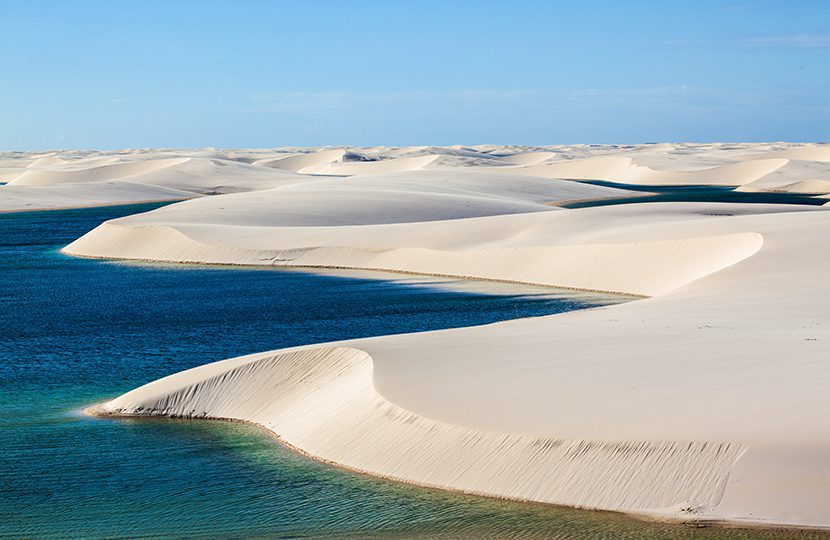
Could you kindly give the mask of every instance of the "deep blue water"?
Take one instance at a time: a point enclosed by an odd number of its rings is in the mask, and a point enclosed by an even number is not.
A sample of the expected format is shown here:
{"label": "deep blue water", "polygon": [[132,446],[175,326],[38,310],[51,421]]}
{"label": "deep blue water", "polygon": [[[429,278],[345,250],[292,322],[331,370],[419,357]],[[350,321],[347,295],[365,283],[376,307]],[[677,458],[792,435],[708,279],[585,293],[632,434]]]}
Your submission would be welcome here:
{"label": "deep blue water", "polygon": [[641,185],[593,180],[581,180],[582,183],[622,189],[632,191],[643,192],[643,195],[618,197],[580,201],[564,204],[562,206],[570,209],[627,204],[663,202],[714,202],[750,204],[788,204],[814,206],[823,205],[828,200],[808,194],[777,192],[750,192],[736,191],[735,187],[718,185],[692,185],[658,186]]}
{"label": "deep blue water", "polygon": [[683,538],[772,538],[768,532],[698,530],[644,524],[618,515],[503,502],[411,487],[338,470],[296,455],[252,426],[205,421],[89,419],[76,410],[167,374],[223,358],[294,345],[365,336],[482,324],[520,316],[535,316],[619,301],[613,298],[552,291],[548,289],[371,274],[348,277],[279,270],[129,264],[71,258],[59,254],[58,249],[106,219],[152,208],[145,206],[0,215],[0,538],[201,537],[205,538],[402,536],[407,537]]}

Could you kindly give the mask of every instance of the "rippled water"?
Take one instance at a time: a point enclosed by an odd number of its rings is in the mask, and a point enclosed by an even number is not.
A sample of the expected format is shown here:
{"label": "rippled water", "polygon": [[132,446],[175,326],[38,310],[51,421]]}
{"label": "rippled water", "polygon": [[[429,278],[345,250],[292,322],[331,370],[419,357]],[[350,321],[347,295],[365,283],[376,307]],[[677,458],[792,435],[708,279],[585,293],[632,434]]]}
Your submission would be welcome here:
{"label": "rippled water", "polygon": [[230,356],[313,342],[486,323],[519,316],[535,316],[620,301],[616,298],[559,292],[538,288],[373,274],[323,275],[294,271],[137,265],[69,258],[56,252],[60,247],[106,219],[151,208],[146,206],[0,215],[0,537],[106,538],[111,537],[320,537],[631,538],[807,538],[819,535],[762,531],[706,530],[645,524],[620,515],[505,502],[417,488],[363,476],[322,465],[287,450],[262,431],[248,425],[203,421],[90,419],[77,414],[77,408],[110,397],[166,374]]}

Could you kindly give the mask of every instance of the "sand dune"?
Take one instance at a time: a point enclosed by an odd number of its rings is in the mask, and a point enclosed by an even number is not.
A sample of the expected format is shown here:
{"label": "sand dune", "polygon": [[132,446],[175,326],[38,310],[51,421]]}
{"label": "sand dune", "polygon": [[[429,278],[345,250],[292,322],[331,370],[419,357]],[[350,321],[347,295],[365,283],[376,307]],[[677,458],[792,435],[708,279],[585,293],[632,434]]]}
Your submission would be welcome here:
{"label": "sand dune", "polygon": [[41,159],[30,164],[19,174],[0,187],[0,211],[81,207],[149,201],[182,200],[207,195],[266,189],[290,183],[308,181],[307,177],[272,169],[234,161],[188,157],[171,157],[163,156],[117,157],[97,157],[69,160]]}
{"label": "sand dune", "polygon": [[771,152],[767,157],[774,158],[783,158],[792,160],[815,161],[830,161],[830,146],[824,145],[825,146],[810,145],[810,146],[798,148],[793,148]]}
{"label": "sand dune", "polygon": [[18,186],[12,185],[0,187],[0,212],[9,211],[26,211],[103,206],[147,202],[177,201],[193,198],[195,193],[168,188],[123,182],[106,182],[102,183],[61,184],[49,186]]}
{"label": "sand dune", "polygon": [[660,170],[636,164],[633,158],[625,156],[603,156],[524,167],[519,172],[543,177],[582,180],[600,180],[639,185],[725,185],[739,186],[753,182],[779,169],[788,163],[788,159],[757,159],[719,166],[693,170]]}
{"label": "sand dune", "polygon": [[808,180],[799,181],[768,189],[770,191],[778,191],[790,193],[817,194],[830,194],[830,180],[814,179]]}
{"label": "sand dune", "polygon": [[[235,400],[249,384],[226,362],[175,377],[176,384],[151,384],[103,406],[109,412],[243,418],[262,424],[310,454],[361,470],[418,483],[502,496],[689,519],[828,525],[824,509],[830,498],[830,462],[812,457],[830,449],[830,425],[823,411],[826,358],[819,342],[829,336],[816,322],[829,316],[822,290],[827,239],[816,233],[826,227],[830,213],[810,207],[675,203],[605,207],[431,222],[343,227],[285,227],[214,225],[202,214],[183,224],[183,214],[166,224],[163,210],[113,221],[65,248],[68,253],[124,258],[257,264],[363,267],[519,281],[644,294],[654,298],[613,307],[467,329],[360,340],[309,348],[311,356],[347,347],[360,359],[362,377],[373,380],[377,395],[369,399],[366,383],[349,383],[353,363],[337,360],[330,370],[338,376],[323,393],[296,390],[297,418],[275,392],[245,391],[246,401]],[[249,368],[281,388],[291,364],[307,358],[282,352],[263,354]],[[585,460],[572,464],[564,448],[580,449]],[[262,407],[249,414],[250,396],[260,396]],[[632,465],[654,459],[650,472]],[[480,464],[456,475],[460,463]],[[670,469],[673,480],[653,475]],[[341,411],[349,420],[336,415],[323,404]],[[204,372],[217,379],[202,384]]]}
{"label": "sand dune", "polygon": [[788,159],[756,159],[717,167],[688,171],[662,171],[644,167],[637,167],[618,176],[616,180],[627,183],[649,185],[725,185],[736,186],[750,183],[779,169],[788,163]]}
{"label": "sand dune", "polygon": [[[0,182],[19,187],[7,191],[0,185],[0,211],[67,207],[171,199],[168,189],[186,192],[174,198],[190,198],[204,195],[268,189],[284,184],[312,179],[316,176],[360,176],[424,170],[444,171],[459,170],[499,172],[555,179],[612,181],[623,184],[658,185],[702,184],[739,186],[746,191],[783,191],[804,189],[800,182],[830,178],[830,166],[827,159],[830,146],[781,143],[758,144],[705,144],[527,146],[480,145],[472,147],[458,146],[449,147],[295,148],[221,150],[212,148],[192,150],[172,149],[148,149],[107,152],[85,151],[61,151],[31,154],[15,153],[0,154]],[[53,186],[81,183],[98,187],[78,188],[79,200],[73,200],[71,190],[60,189],[24,190],[22,186]],[[134,186],[121,186],[122,181],[162,188],[138,193]]]}
{"label": "sand dune", "polygon": [[543,152],[529,152],[516,154],[505,156],[499,159],[505,162],[516,165],[523,165],[528,166],[533,165],[537,165],[545,161],[551,160],[556,158],[557,154],[553,152]]}
{"label": "sand dune", "polygon": [[622,197],[632,192],[573,181],[596,180],[643,186],[713,185],[814,194],[830,192],[825,145],[712,143],[615,146],[578,145],[554,147],[505,146],[172,151],[1,156],[5,168],[26,170],[0,190],[0,202],[7,207],[59,196],[74,199],[135,196],[178,194],[191,200],[105,223],[63,249],[72,255],[121,259],[275,266],[360,268],[521,282],[637,295],[644,298],[620,305],[471,328],[354,340],[260,353],[203,366],[156,381],[96,407],[98,413],[228,418],[258,423],[308,455],[365,472],[425,485],[510,498],[622,511],[672,519],[830,527],[830,423],[826,343],[830,338],[830,299],[826,283],[830,264],[830,206],[705,203],[646,203],[573,209],[555,206],[564,201]]}
{"label": "sand dune", "polygon": [[63,165],[69,162],[56,156],[50,156],[48,157],[44,157],[38,158],[34,160],[30,163],[25,166],[28,168],[33,168]]}
{"label": "sand dune", "polygon": [[8,185],[51,185],[67,183],[90,182],[99,182],[133,176],[139,176],[188,162],[190,158],[168,158],[166,159],[142,160],[130,162],[118,163],[108,158],[104,164],[99,164],[100,159],[90,164],[85,159],[82,163],[64,162],[56,163],[50,160],[48,164],[35,163],[29,166],[25,172]]}
{"label": "sand dune", "polygon": [[[425,485],[517,499],[592,507],[663,508],[684,500],[718,502],[730,471],[745,448],[734,444],[722,444],[565,440],[504,433],[487,433],[419,416],[384,399],[373,386],[372,358],[366,352],[343,345],[239,358],[174,375],[127,394],[95,410],[99,414],[160,414],[171,416],[228,418],[256,422],[277,432],[284,442],[323,459],[354,469]],[[390,450],[388,441],[397,439],[401,444]],[[235,398],[241,394],[252,396],[246,401]]]}
{"label": "sand dune", "polygon": [[257,161],[255,164],[268,166],[293,172],[297,172],[307,167],[318,166],[340,160],[346,153],[345,149],[333,149],[292,155]]}
{"label": "sand dune", "polygon": [[818,188],[821,182],[830,181],[830,162],[798,160],[790,160],[785,166],[748,184],[741,186],[739,191],[771,191],[803,193],[805,188]]}
{"label": "sand dune", "polygon": [[305,174],[350,176],[356,175],[390,173],[395,172],[421,169],[437,159],[437,154],[413,157],[405,157],[376,161],[343,161],[305,167],[299,171]]}
{"label": "sand dune", "polygon": [[625,156],[608,156],[573,160],[526,167],[516,170],[523,173],[541,177],[580,180],[598,180],[617,181],[624,172],[632,168],[632,159]]}
{"label": "sand dune", "polygon": [[194,191],[216,191],[224,187],[228,187],[246,190],[272,187],[278,184],[280,180],[297,180],[300,176],[237,162],[214,159],[192,158],[152,158],[126,161],[111,161],[101,164],[101,160],[65,163],[58,166],[40,167],[29,166],[26,171],[8,184],[16,186],[36,186],[91,182],[124,181]]}
{"label": "sand dune", "polygon": [[323,179],[266,190],[239,194],[226,198],[202,199],[158,210],[172,222],[187,223],[195,216],[204,216],[233,224],[295,227],[310,226],[335,226],[444,220],[518,213],[555,211],[548,203],[560,200],[599,198],[627,195],[623,190],[522,176],[446,171],[441,172],[425,171],[331,179]]}

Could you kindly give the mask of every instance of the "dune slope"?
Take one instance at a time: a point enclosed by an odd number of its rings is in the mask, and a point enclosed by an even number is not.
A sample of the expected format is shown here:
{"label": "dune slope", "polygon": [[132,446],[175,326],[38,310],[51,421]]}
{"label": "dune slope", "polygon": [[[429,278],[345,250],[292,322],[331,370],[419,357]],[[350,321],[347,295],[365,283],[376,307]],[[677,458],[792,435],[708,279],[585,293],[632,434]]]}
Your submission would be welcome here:
{"label": "dune slope", "polygon": [[[729,203],[645,203],[566,210],[547,203],[568,198],[602,198],[622,194],[568,181],[518,160],[519,165],[453,173],[432,169],[310,181],[251,193],[204,198],[105,223],[63,249],[78,256],[205,263],[364,268],[513,281],[633,294],[648,298],[613,306],[471,328],[353,340],[268,352],[206,365],[156,381],[94,408],[98,414],[232,418],[258,423],[310,456],[357,470],[419,484],[502,497],[628,512],[678,520],[830,527],[830,415],[830,371],[826,351],[830,330],[828,207]],[[722,185],[738,185],[790,164],[759,157],[782,148],[664,147],[648,152],[671,152],[715,154],[696,178],[709,181],[729,172]],[[570,172],[592,176],[637,167],[637,157],[601,159],[578,147]]]}

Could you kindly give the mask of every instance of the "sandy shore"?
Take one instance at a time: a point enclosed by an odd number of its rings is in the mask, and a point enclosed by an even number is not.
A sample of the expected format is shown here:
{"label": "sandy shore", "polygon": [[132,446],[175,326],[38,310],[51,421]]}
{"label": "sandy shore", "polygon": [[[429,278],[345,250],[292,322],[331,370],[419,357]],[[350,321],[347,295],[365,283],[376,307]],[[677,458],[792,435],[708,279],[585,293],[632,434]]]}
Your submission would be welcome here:
{"label": "sandy shore", "polygon": [[[251,151],[188,160],[245,159],[246,192],[199,198],[104,224],[63,249],[80,256],[180,262],[375,269],[510,281],[632,294],[649,298],[614,306],[471,328],[355,340],[259,353],[202,366],[158,380],[99,406],[98,413],[233,419],[257,423],[312,457],[367,473],[428,486],[498,497],[623,512],[673,520],[830,528],[830,367],[825,346],[830,336],[830,236],[828,206],[706,203],[649,203],[574,209],[551,206],[552,202],[623,197],[628,191],[578,183],[574,178],[658,186],[692,184],[738,186],[743,191],[820,191],[830,177],[830,146],[779,144],[759,145],[648,145],[633,147],[388,149],[274,153]],[[248,178],[248,167],[277,171],[277,186]],[[140,174],[181,166],[176,160]],[[328,179],[310,174],[351,175]]]}
{"label": "sandy shore", "polygon": [[172,199],[158,199],[136,200],[123,203],[102,202],[87,204],[81,204],[70,206],[45,206],[43,207],[29,206],[12,209],[8,209],[0,210],[0,213],[18,213],[46,211],[83,209],[109,207],[113,206],[128,205],[150,204],[155,203],[168,203],[177,202],[188,199],[184,198],[174,198]]}

